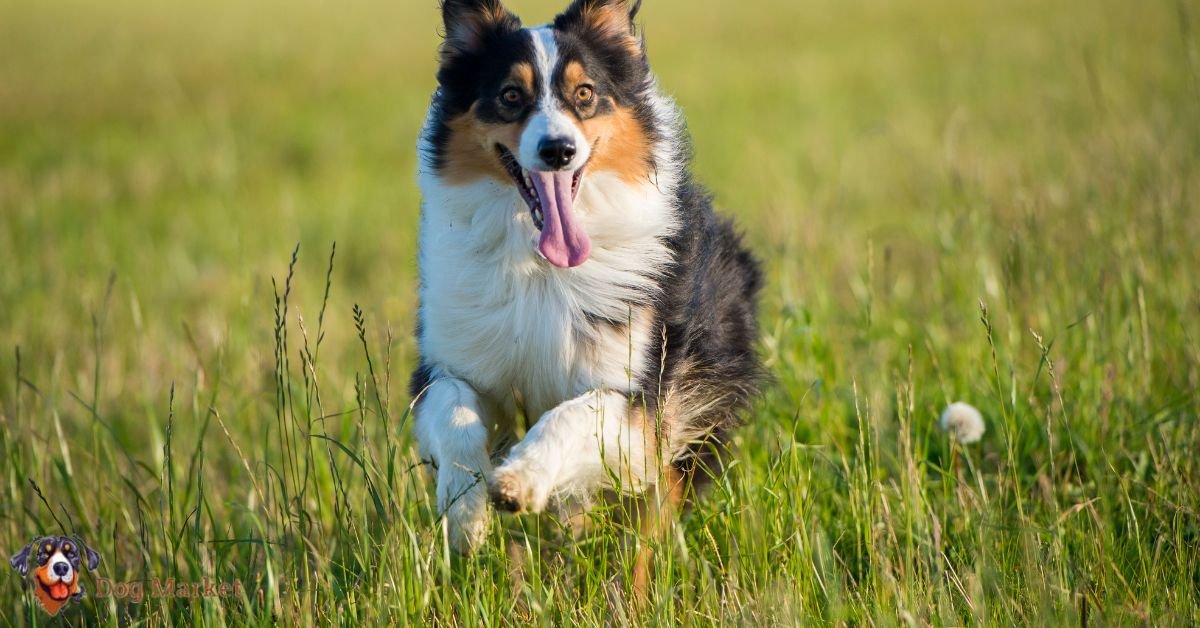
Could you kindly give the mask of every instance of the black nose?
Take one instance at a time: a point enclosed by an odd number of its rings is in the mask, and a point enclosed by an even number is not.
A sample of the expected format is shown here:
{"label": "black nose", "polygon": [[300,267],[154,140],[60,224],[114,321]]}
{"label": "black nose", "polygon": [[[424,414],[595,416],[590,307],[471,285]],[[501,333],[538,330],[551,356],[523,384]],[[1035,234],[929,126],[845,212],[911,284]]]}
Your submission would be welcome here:
{"label": "black nose", "polygon": [[569,164],[576,153],[576,147],[573,141],[567,138],[560,138],[545,138],[540,141],[538,147],[538,152],[539,156],[547,166],[556,169],[564,167]]}
{"label": "black nose", "polygon": [[60,576],[64,576],[68,574],[69,570],[69,566],[65,563],[60,562],[53,565],[53,571],[56,575]]}

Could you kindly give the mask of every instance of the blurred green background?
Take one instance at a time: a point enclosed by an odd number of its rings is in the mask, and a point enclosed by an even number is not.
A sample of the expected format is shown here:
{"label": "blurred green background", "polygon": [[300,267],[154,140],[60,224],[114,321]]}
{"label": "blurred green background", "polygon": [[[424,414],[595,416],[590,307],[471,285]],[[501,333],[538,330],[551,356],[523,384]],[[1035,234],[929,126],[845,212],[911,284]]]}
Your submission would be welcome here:
{"label": "blurred green background", "polygon": [[[646,0],[641,16],[652,66],[685,112],[695,142],[695,170],[767,263],[762,350],[777,381],[738,438],[740,468],[685,524],[687,557],[668,564],[656,607],[660,621],[906,618],[924,622],[1143,619],[1196,622],[1200,496],[1196,418],[1200,405],[1200,202],[1200,5],[1194,0],[803,0],[745,2]],[[276,1],[18,0],[0,4],[0,449],[5,456],[0,503],[0,548],[15,548],[50,521],[28,479],[54,496],[109,558],[110,576],[164,573],[222,573],[260,580],[272,558],[246,548],[223,552],[202,544],[215,538],[277,533],[313,563],[282,551],[286,575],[345,564],[375,565],[362,544],[400,532],[345,523],[324,510],[335,480],[317,475],[307,501],[273,510],[247,496],[247,481],[289,451],[279,446],[274,279],[282,293],[292,249],[300,245],[288,316],[290,380],[305,390],[298,314],[314,341],[331,243],[337,241],[319,378],[325,413],[354,410],[379,391],[390,422],[342,418],[330,430],[376,463],[394,498],[384,508],[421,541],[386,563],[415,582],[390,593],[331,568],[308,593],[279,600],[272,610],[319,622],[350,610],[357,620],[418,619],[468,623],[519,607],[585,623],[603,617],[614,566],[589,554],[511,598],[446,583],[508,578],[503,549],[434,578],[436,526],[423,481],[393,485],[392,467],[417,460],[403,419],[415,296],[415,142],[434,84],[439,18],[435,0]],[[942,406],[963,397],[989,416],[989,435],[962,466],[934,422]],[[86,617],[270,617],[214,605],[164,604],[135,607],[92,604]],[[13,577],[0,582],[0,616],[35,618]],[[531,25],[549,20],[562,3],[516,0],[507,4]],[[350,307],[365,310],[364,336],[379,377],[372,384]],[[188,505],[158,503],[172,482],[208,516],[188,519]],[[370,504],[366,479],[348,481],[348,500]],[[192,459],[163,459],[172,437]],[[167,420],[172,384],[176,423]]]}

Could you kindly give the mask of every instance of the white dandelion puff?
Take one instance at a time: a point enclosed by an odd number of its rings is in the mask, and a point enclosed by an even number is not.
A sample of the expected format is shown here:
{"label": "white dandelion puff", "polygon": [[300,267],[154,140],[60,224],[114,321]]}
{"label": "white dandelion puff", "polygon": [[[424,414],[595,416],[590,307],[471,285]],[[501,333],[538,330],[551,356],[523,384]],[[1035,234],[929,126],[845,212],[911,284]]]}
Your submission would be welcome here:
{"label": "white dandelion puff", "polygon": [[984,419],[980,411],[973,406],[964,402],[955,402],[948,406],[941,415],[940,425],[943,430],[950,433],[953,438],[963,444],[978,442],[986,431]]}

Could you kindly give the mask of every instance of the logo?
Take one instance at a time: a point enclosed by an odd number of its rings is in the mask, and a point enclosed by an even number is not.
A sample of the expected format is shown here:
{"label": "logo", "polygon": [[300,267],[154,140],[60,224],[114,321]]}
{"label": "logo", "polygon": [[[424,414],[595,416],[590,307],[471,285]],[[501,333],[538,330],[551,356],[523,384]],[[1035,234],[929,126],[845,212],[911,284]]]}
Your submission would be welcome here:
{"label": "logo", "polygon": [[[29,576],[33,582],[36,597],[51,616],[55,616],[64,605],[84,598],[85,592],[79,582],[83,567],[90,571],[96,571],[101,557],[76,536],[47,536],[35,540],[15,554],[10,560],[10,565],[24,577]],[[35,563],[34,567],[30,576],[30,566]]]}

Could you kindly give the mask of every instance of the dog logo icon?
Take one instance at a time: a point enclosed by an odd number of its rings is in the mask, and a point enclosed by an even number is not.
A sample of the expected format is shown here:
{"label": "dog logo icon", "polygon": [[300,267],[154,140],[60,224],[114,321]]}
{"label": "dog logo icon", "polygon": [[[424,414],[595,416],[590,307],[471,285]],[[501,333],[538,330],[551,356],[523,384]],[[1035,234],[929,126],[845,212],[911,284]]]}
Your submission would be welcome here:
{"label": "dog logo icon", "polygon": [[101,557],[76,536],[47,536],[35,540],[21,550],[10,559],[10,565],[24,577],[29,575],[31,559],[37,559],[32,578],[36,596],[50,616],[56,615],[62,607],[72,601],[79,601],[86,593],[80,585],[81,567],[85,566],[88,571],[96,571]]}

